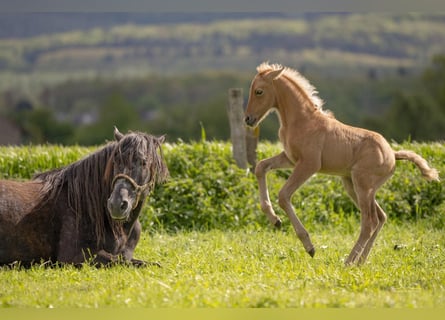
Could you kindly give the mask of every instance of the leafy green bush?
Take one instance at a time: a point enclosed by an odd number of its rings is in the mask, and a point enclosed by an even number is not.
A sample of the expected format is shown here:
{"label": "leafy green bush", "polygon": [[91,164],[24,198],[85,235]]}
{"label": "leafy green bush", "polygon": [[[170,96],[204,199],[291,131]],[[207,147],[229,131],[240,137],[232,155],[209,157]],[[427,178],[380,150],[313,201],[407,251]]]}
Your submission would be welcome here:
{"label": "leafy green bush", "polygon": [[[416,220],[422,218],[430,218],[434,226],[441,228],[445,226],[445,212],[444,208],[445,198],[445,189],[443,181],[439,182],[429,182],[422,178],[420,172],[412,163],[403,161],[398,161],[396,170],[393,177],[383,186],[378,194],[378,198],[384,209],[388,214],[390,219],[394,217],[404,220]],[[393,144],[393,149],[410,149],[420,154],[429,162],[430,166],[434,167],[439,171],[442,178],[445,171],[445,144],[441,142],[433,143],[415,143]]]}
{"label": "leafy green bush", "polygon": [[[200,143],[168,145],[165,153],[171,176],[170,182],[155,191],[149,199],[143,222],[153,228],[183,229],[235,228],[249,226],[267,225],[267,221],[259,206],[259,199],[256,180],[253,175],[237,168],[231,157],[231,144],[216,142],[200,142]],[[445,200],[443,182],[426,182],[412,163],[398,162],[395,175],[378,191],[378,200],[388,215],[390,220],[413,220],[427,218],[438,228],[443,227],[445,220]],[[336,225],[344,223],[345,218],[358,217],[358,211],[347,196],[339,178],[316,174],[294,194],[292,201],[301,220],[306,224],[323,224]],[[445,146],[440,143],[421,144],[417,143],[406,143],[402,145],[393,145],[397,149],[410,149],[419,153],[441,172],[445,170]],[[278,170],[268,174],[268,184],[271,199],[278,215],[284,216],[284,212],[277,206],[278,193],[290,173],[290,170]],[[280,153],[280,145],[271,143],[260,143],[258,150],[258,160]],[[289,220],[283,216],[283,227],[290,227]]]}
{"label": "leafy green bush", "polygon": [[258,223],[258,201],[254,176],[246,171],[237,167],[231,157],[231,145],[227,143],[215,142],[201,142],[187,144],[181,143],[174,145],[166,145],[165,150],[166,161],[170,171],[171,179],[166,184],[155,189],[148,202],[146,219],[141,219],[153,228],[180,229],[201,229],[224,228],[235,228]]}
{"label": "leafy green bush", "polygon": [[[154,230],[164,229],[169,231],[182,230],[234,229],[249,227],[255,228],[268,226],[268,222],[260,208],[256,179],[254,175],[236,167],[231,155],[231,144],[224,142],[207,142],[179,143],[164,145],[164,155],[170,171],[170,178],[168,182],[157,187],[149,197],[141,215],[141,220],[145,229]],[[392,222],[398,220],[415,221],[419,219],[428,219],[433,227],[440,228],[445,227],[445,195],[443,182],[426,182],[421,176],[417,168],[409,162],[399,161],[394,175],[379,191],[377,195],[378,200]],[[299,217],[306,226],[328,225],[332,226],[344,224],[347,219],[358,217],[358,211],[347,197],[339,178],[316,174],[294,194],[292,200]],[[49,146],[0,147],[0,173],[3,178],[28,179],[35,173],[67,164],[84,156],[96,148],[74,147]],[[443,143],[415,143],[393,144],[394,149],[410,149],[420,154],[441,172],[445,172],[445,147]],[[289,221],[277,204],[278,193],[291,170],[278,170],[268,174],[268,183],[271,200],[277,213],[282,217],[284,229],[290,227]],[[280,153],[281,146],[265,142],[258,145],[258,160]]]}

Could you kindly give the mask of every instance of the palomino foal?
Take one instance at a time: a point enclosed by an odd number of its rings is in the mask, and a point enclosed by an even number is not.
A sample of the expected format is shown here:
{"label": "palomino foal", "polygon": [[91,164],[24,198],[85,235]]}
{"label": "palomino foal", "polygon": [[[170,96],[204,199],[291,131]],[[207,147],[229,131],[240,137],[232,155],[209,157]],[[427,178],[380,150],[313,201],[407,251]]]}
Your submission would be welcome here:
{"label": "palomino foal", "polygon": [[411,151],[394,151],[380,134],[367,130],[346,125],[338,121],[328,112],[322,110],[322,100],[317,97],[315,88],[296,71],[276,64],[263,63],[257,67],[258,74],[254,78],[251,85],[245,120],[246,124],[255,127],[274,109],[278,114],[280,122],[279,138],[285,150],[278,155],[261,161],[257,165],[255,171],[259,186],[261,208],[275,227],[281,227],[281,220],[275,213],[269,197],[266,181],[266,174],[270,169],[285,168],[293,168],[293,171],[279,193],[279,205],[287,214],[295,230],[305,249],[313,257],[315,253],[315,249],[306,230],[296,215],[290,200],[292,195],[309,177],[318,172],[340,176],[347,193],[361,212],[361,229],[359,237],[345,263],[350,264],[360,264],[365,262],[376,238],[387,218],[385,213],[375,200],[377,189],[394,173],[396,160],[408,160],[415,163],[427,180],[439,180],[437,170],[430,168],[422,157]]}

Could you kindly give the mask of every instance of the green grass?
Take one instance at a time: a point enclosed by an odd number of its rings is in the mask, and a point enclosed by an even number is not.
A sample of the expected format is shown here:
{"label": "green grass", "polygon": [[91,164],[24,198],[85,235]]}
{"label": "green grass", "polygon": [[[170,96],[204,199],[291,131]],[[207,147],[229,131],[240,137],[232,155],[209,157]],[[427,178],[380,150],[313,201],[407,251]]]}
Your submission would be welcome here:
{"label": "green grass", "polygon": [[[0,271],[0,307],[40,307],[44,308],[73,307],[298,307],[405,307],[413,308],[445,306],[445,236],[442,230],[430,230],[426,223],[397,225],[390,223],[384,228],[367,264],[361,267],[344,267],[343,260],[354,243],[357,232],[347,232],[347,228],[317,228],[311,232],[318,251],[314,259],[308,256],[292,231],[274,232],[268,228],[233,231],[186,232],[173,234],[157,233],[151,235],[145,233],[136,251],[136,256],[145,260],[162,262],[162,268],[155,267],[137,268],[121,266],[105,269],[64,267],[52,269],[36,266],[29,270],[16,269]],[[403,249],[393,250],[396,243]]]}
{"label": "green grass", "polygon": [[[358,215],[335,178],[317,175],[305,184],[293,198],[297,213],[311,234],[317,253],[313,259],[307,255],[284,214],[276,207],[277,192],[290,172],[278,171],[268,176],[271,196],[278,214],[283,218],[283,231],[274,232],[259,208],[256,182],[254,176],[236,168],[231,157],[230,143],[198,142],[190,144],[166,144],[164,150],[171,175],[170,181],[152,194],[142,212],[143,236],[135,252],[135,258],[160,262],[163,267],[136,268],[125,266],[118,266],[106,269],[64,267],[50,268],[37,265],[28,270],[0,268],[0,307],[36,307],[43,308],[76,307],[291,307],[406,307],[410,308],[445,307],[445,239],[444,182],[426,183],[411,163],[399,162],[394,177],[379,191],[379,202],[388,214],[388,223],[383,229],[366,264],[360,267],[344,267],[343,261],[353,246],[359,231]],[[91,152],[96,148],[49,146],[27,146],[23,147],[0,147],[0,168],[3,178],[27,179],[35,173],[69,163]],[[406,143],[392,147],[411,149],[423,155],[444,175],[445,154],[444,143]],[[280,148],[277,144],[260,143],[258,153],[259,160],[277,153]]]}
{"label": "green grass", "polygon": [[81,158],[94,151],[97,147],[66,146],[54,145],[29,145],[25,146],[0,146],[0,177],[3,179],[30,179],[34,174],[54,168],[60,167],[76,161]]}

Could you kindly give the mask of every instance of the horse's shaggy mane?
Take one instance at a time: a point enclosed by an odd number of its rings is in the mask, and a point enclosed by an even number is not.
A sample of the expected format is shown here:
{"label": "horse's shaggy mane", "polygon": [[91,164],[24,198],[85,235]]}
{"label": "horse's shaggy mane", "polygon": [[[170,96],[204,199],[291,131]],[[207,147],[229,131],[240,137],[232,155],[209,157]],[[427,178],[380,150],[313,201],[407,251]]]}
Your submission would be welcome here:
{"label": "horse's shaggy mane", "polygon": [[285,67],[279,64],[269,64],[268,62],[264,62],[258,66],[257,69],[258,74],[262,75],[272,71],[282,70],[284,68],[283,74],[286,78],[290,80],[296,85],[297,85],[304,94],[312,103],[316,108],[322,111],[322,107],[325,102],[318,96],[318,92],[312,84],[303,76],[296,70],[291,68]]}
{"label": "horse's shaggy mane", "polygon": [[113,221],[108,213],[106,203],[111,191],[111,183],[115,174],[113,168],[116,161],[122,166],[128,166],[134,158],[134,152],[145,153],[150,173],[149,182],[153,185],[157,182],[163,182],[168,174],[168,170],[163,160],[161,145],[158,139],[144,133],[131,133],[126,135],[118,142],[110,142],[101,149],[89,155],[82,159],[64,167],[55,169],[38,174],[33,177],[34,180],[41,180],[43,184],[41,201],[38,206],[46,205],[56,201],[63,188],[67,188],[68,201],[67,205],[75,213],[77,229],[82,224],[86,223],[94,226],[96,236],[98,244],[104,240],[106,223],[110,226],[114,234],[118,233],[123,224]]}

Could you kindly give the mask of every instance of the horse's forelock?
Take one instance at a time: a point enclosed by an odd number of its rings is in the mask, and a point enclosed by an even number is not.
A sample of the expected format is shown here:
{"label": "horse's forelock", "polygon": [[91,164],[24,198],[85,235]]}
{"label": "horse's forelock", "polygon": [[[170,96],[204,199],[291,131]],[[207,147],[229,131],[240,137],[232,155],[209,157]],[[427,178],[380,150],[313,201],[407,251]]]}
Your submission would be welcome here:
{"label": "horse's forelock", "polygon": [[134,158],[141,158],[145,156],[147,152],[148,146],[147,148],[146,134],[140,133],[129,133],[122,138],[117,144],[115,152],[113,153],[114,157],[113,161],[118,162],[122,165],[126,166],[132,163]]}
{"label": "horse's forelock", "polygon": [[269,72],[273,71],[280,70],[284,67],[283,66],[279,64],[270,64],[267,61],[262,63],[258,66],[257,67],[256,71],[257,69],[258,74],[262,75]]}
{"label": "horse's forelock", "polygon": [[[318,92],[314,86],[302,75],[296,70],[288,67],[284,67],[284,74],[287,78],[295,83],[306,94],[307,98],[311,100],[312,104],[317,108],[321,110],[324,103],[324,101],[318,96]],[[269,64],[269,62],[264,62],[257,67],[257,71],[259,75],[263,75],[269,72],[283,69],[283,66],[280,64]]]}
{"label": "horse's forelock", "polygon": [[116,150],[113,154],[115,158],[109,161],[119,161],[121,165],[128,165],[132,162],[134,158],[143,158],[147,159],[147,166],[150,172],[149,182],[163,182],[166,178],[168,174],[168,170],[164,162],[161,145],[161,140],[153,136],[144,133],[136,132],[131,132],[123,137],[118,143],[116,147]]}

